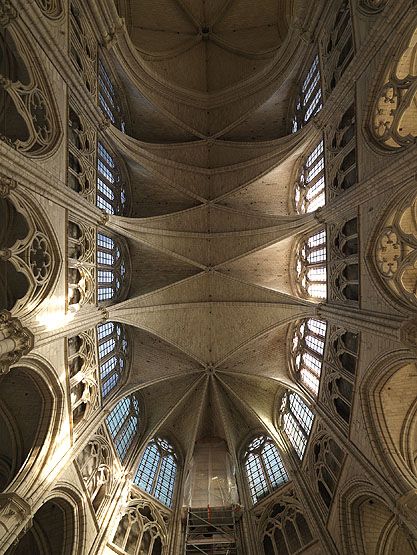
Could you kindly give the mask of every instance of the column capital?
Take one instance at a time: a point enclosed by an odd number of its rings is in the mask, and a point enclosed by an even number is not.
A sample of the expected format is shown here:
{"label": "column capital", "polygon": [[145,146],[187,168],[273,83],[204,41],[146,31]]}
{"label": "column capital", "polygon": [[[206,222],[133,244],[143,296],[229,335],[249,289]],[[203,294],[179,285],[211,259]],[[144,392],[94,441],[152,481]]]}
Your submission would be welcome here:
{"label": "column capital", "polygon": [[[0,174],[0,198],[4,198],[8,196],[9,196],[10,192],[17,187],[17,182],[13,179],[2,174]],[[1,0],[0,1],[0,23],[2,19],[2,4]]]}
{"label": "column capital", "polygon": [[0,493],[0,550],[3,554],[9,546],[18,540],[21,535],[31,526],[31,505],[26,501],[14,492]]}
{"label": "column capital", "polygon": [[23,327],[19,319],[12,316],[10,312],[6,310],[0,310],[0,374],[8,373],[11,365],[16,363],[22,356],[27,354],[33,348],[34,342],[34,336],[27,328]]}

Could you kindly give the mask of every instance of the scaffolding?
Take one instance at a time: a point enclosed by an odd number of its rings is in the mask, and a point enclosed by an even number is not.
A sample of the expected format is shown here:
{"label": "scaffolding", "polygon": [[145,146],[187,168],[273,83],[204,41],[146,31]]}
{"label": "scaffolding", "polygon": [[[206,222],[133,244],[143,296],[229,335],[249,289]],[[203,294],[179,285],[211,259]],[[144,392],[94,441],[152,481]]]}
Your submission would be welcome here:
{"label": "scaffolding", "polygon": [[237,555],[236,518],[235,507],[209,507],[205,508],[188,508],[187,521],[185,551],[185,555]]}

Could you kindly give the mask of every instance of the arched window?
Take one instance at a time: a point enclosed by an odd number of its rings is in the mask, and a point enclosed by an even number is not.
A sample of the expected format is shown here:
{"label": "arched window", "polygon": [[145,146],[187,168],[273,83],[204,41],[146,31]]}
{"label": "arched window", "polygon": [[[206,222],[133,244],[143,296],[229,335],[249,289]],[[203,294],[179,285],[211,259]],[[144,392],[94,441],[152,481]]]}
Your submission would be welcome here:
{"label": "arched window", "polygon": [[128,345],[125,328],[122,324],[110,322],[97,326],[97,334],[101,385],[103,398],[107,396],[110,392],[118,383],[125,368]]}
{"label": "arched window", "polygon": [[118,402],[107,418],[106,422],[114,444],[119,456],[123,462],[138,430],[139,418],[139,404],[138,400],[133,394]]}
{"label": "arched window", "polygon": [[115,239],[101,233],[97,233],[97,270],[98,292],[97,297],[99,302],[114,301],[120,296],[121,291],[125,274],[125,265],[121,254],[121,250]]}
{"label": "arched window", "polygon": [[142,490],[152,495],[166,506],[171,507],[172,503],[176,476],[177,472],[177,464],[175,454],[173,448],[165,439],[155,438],[148,444],[139,464],[137,472],[134,481]]}
{"label": "arched window", "polygon": [[303,82],[300,93],[296,101],[295,112],[292,122],[292,131],[293,133],[298,131],[315,115],[322,109],[322,96],[320,70],[319,57],[316,55],[311,65]]}
{"label": "arched window", "polygon": [[244,463],[250,490],[252,501],[255,503],[267,495],[271,493],[284,483],[288,481],[288,476],[280,456],[278,450],[272,440],[266,436],[258,436],[249,444],[244,457]]}
{"label": "arched window", "polygon": [[325,322],[313,319],[309,319],[298,325],[294,334],[292,352],[295,368],[299,375],[301,382],[305,384],[316,397],[318,393],[325,345],[326,329],[327,326]]}
{"label": "arched window", "polygon": [[295,191],[295,206],[297,213],[302,214],[312,212],[325,204],[325,184],[324,161],[324,144],[322,139],[307,156],[303,164],[297,180]]}
{"label": "arched window", "polygon": [[287,392],[283,398],[281,408],[281,422],[283,430],[301,460],[303,458],[314,419],[314,415],[298,394],[291,392]]}
{"label": "arched window", "polygon": [[327,279],[326,262],[327,258],[326,249],[326,230],[322,229],[301,242],[298,248],[297,257],[297,274],[300,288],[305,295],[312,298],[325,299],[327,295]]}
{"label": "arched window", "polygon": [[125,132],[125,124],[119,98],[116,90],[108,72],[100,59],[99,61],[99,71],[98,75],[99,83],[99,104],[104,114],[110,119],[111,123],[117,127],[123,132]]}
{"label": "arched window", "polygon": [[97,206],[109,214],[124,215],[126,207],[126,194],[123,186],[119,169],[114,157],[108,149],[99,140],[98,144],[97,161],[97,193],[96,202]]}

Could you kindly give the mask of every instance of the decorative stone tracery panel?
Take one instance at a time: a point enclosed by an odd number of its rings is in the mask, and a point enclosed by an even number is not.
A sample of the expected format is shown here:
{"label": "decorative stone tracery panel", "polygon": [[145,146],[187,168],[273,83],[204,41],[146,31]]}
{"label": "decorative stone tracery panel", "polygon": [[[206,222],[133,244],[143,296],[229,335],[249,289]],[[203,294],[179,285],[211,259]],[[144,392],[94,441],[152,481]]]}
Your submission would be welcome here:
{"label": "decorative stone tracery panel", "polygon": [[69,307],[78,308],[85,304],[94,304],[96,300],[96,233],[95,228],[74,219],[68,221],[68,303]]}
{"label": "decorative stone tracery panel", "polygon": [[30,49],[29,42],[21,37],[16,25],[10,22],[16,17],[14,8],[6,3],[0,7],[0,20],[8,26],[3,28],[0,34],[0,56],[2,60],[0,72],[0,121],[2,130],[0,138],[15,149],[31,157],[35,157],[49,155],[56,148],[61,132],[56,108],[50,91],[42,71],[40,62],[34,56]]}
{"label": "decorative stone tracery panel", "polygon": [[167,526],[169,519],[169,512],[160,508],[154,503],[147,499],[139,497],[136,493],[130,492],[128,504],[122,516],[115,534],[113,541],[115,545],[127,553],[132,554],[140,553],[144,555],[161,555],[167,544]]}
{"label": "decorative stone tracery panel", "polygon": [[372,15],[380,12],[384,9],[386,5],[388,0],[359,0],[359,5],[358,3],[359,10],[367,15]]}
{"label": "decorative stone tracery panel", "polygon": [[330,278],[329,285],[329,298],[336,301],[347,302],[345,301],[359,302],[359,251],[358,220],[356,216],[341,223],[329,225],[329,240],[328,244],[329,256],[329,272]]}
{"label": "decorative stone tracery panel", "polygon": [[417,28],[411,37],[387,69],[382,80],[383,84],[377,93],[370,124],[371,134],[378,144],[386,148],[393,150],[406,147],[415,143],[417,139],[417,108],[416,104],[417,94]]}
{"label": "decorative stone tracery panel", "polygon": [[372,258],[380,283],[398,300],[413,307],[417,306],[417,195],[404,201],[397,210],[393,210],[384,220],[377,233],[374,242],[374,250]]}

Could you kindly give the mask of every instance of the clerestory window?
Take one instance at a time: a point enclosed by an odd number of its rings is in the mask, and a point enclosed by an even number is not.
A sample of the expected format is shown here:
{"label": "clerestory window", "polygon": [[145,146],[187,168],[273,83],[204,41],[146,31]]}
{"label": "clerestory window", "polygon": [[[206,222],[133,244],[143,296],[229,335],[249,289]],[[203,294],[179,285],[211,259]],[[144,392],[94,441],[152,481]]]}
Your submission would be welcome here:
{"label": "clerestory window", "polygon": [[291,392],[287,392],[283,398],[281,406],[281,420],[282,428],[288,439],[292,445],[299,458],[303,459],[314,420],[314,415],[310,409],[297,393]]}
{"label": "clerestory window", "polygon": [[318,395],[325,346],[326,330],[327,326],[325,322],[313,319],[308,319],[299,324],[294,333],[292,350],[292,354],[295,368],[302,383],[312,392],[314,396]]}
{"label": "clerestory window", "polygon": [[322,229],[301,242],[298,247],[297,254],[297,272],[298,282],[303,294],[307,297],[321,299],[325,299],[327,295],[327,275],[326,262],[327,258],[326,243],[326,230]]}
{"label": "clerestory window", "polygon": [[325,204],[325,177],[324,154],[324,143],[322,139],[307,156],[303,164],[299,173],[295,189],[295,195],[294,200],[297,213],[302,214],[309,213],[314,211]]}
{"label": "clerestory window", "polygon": [[316,55],[310,67],[307,72],[302,85],[301,90],[296,100],[295,111],[292,122],[292,132],[294,133],[298,131],[313,117],[322,109],[322,96],[321,81],[319,57]]}
{"label": "clerestory window", "polygon": [[140,461],[134,481],[142,490],[153,496],[166,506],[171,507],[172,505],[175,483],[177,472],[177,463],[175,453],[173,448],[167,440],[160,438],[154,438],[147,446],[145,451]]}
{"label": "clerestory window", "polygon": [[272,492],[284,483],[288,481],[288,476],[277,448],[271,439],[266,436],[258,436],[249,443],[244,458],[244,464],[253,504]]}
{"label": "clerestory window", "polygon": [[127,201],[126,194],[122,181],[119,168],[115,158],[109,149],[105,147],[103,143],[99,140],[97,155],[97,191],[96,202],[97,206],[109,214],[121,215],[125,214]]}
{"label": "clerestory window", "polygon": [[126,365],[126,360],[128,348],[125,326],[121,324],[112,322],[108,322],[97,326],[98,347],[100,370],[100,378],[103,399],[109,394],[119,382]]}
{"label": "clerestory window", "polygon": [[113,238],[98,232],[97,237],[97,272],[98,292],[97,297],[99,302],[103,302],[114,301],[120,296],[126,272],[125,265],[118,242]]}
{"label": "clerestory window", "polygon": [[139,404],[138,400],[133,394],[120,400],[110,413],[106,420],[107,425],[117,452],[121,460],[124,461],[138,430],[139,420]]}
{"label": "clerestory window", "polygon": [[118,94],[113,82],[109,74],[101,60],[99,60],[98,83],[99,81],[99,105],[105,115],[110,119],[111,123],[121,130],[123,132],[125,132],[125,124]]}

